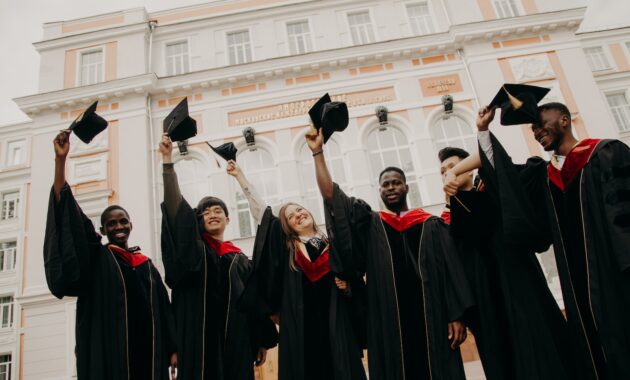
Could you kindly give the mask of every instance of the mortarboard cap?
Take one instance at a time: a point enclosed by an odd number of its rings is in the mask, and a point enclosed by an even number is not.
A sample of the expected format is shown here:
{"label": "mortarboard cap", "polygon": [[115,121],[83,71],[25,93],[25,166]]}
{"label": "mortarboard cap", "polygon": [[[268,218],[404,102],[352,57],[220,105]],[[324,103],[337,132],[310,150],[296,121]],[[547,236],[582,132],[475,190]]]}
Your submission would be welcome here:
{"label": "mortarboard cap", "polygon": [[507,83],[503,85],[490,104],[491,107],[496,106],[501,108],[501,125],[515,125],[538,122],[539,117],[537,104],[550,90],[549,88],[520,84],[509,84]]}
{"label": "mortarboard cap", "polygon": [[68,128],[68,130],[74,132],[77,137],[86,144],[90,143],[96,135],[106,129],[108,122],[102,117],[95,113],[97,107],[98,101],[93,102],[87,109],[76,118]]}
{"label": "mortarboard cap", "polygon": [[221,145],[215,148],[211,144],[207,143],[210,148],[216,153],[220,156],[227,161],[232,160],[236,161],[237,148],[235,146],[232,142],[228,142]]}
{"label": "mortarboard cap", "polygon": [[164,132],[169,136],[172,141],[183,141],[192,137],[196,136],[197,132],[196,121],[189,116],[187,98],[184,98],[166,117],[163,122]]}
{"label": "mortarboard cap", "polygon": [[340,102],[332,102],[328,92],[313,105],[309,111],[309,114],[316,130],[323,128],[324,143],[326,143],[332,134],[337,131],[339,132],[345,130],[349,121],[348,111],[346,103]]}

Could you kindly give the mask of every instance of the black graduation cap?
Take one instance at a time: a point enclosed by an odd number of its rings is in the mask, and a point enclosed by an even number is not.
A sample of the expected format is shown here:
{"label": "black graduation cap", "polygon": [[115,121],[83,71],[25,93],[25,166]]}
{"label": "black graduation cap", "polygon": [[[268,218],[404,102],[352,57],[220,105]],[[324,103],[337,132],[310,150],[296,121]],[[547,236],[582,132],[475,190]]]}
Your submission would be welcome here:
{"label": "black graduation cap", "polygon": [[189,116],[187,98],[184,98],[166,117],[163,122],[163,128],[165,133],[169,136],[172,141],[183,141],[195,136],[197,133],[196,121]]}
{"label": "black graduation cap", "polygon": [[232,160],[236,161],[237,148],[235,146],[232,142],[228,142],[221,145],[215,148],[211,144],[207,143],[210,148],[216,153],[220,156],[227,161]]}
{"label": "black graduation cap", "polygon": [[501,125],[516,125],[530,123],[534,123],[539,120],[537,103],[551,90],[549,88],[520,84],[512,84],[506,83],[500,89],[490,104],[491,107],[496,106],[501,108]]}
{"label": "black graduation cap", "polygon": [[77,137],[86,144],[90,143],[96,135],[106,129],[108,122],[102,117],[95,113],[97,107],[98,101],[93,102],[87,109],[76,118],[68,128],[68,130],[74,132]]}
{"label": "black graduation cap", "polygon": [[345,102],[332,102],[328,92],[313,105],[309,111],[309,114],[316,130],[323,128],[324,143],[326,143],[332,134],[336,131],[340,132],[346,129],[349,122],[348,110]]}

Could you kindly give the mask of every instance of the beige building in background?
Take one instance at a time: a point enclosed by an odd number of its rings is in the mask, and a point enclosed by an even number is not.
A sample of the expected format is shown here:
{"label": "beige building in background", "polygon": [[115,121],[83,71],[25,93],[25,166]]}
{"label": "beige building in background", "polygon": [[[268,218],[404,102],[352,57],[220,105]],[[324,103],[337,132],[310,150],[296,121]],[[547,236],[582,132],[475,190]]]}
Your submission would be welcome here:
{"label": "beige building in background", "polygon": [[[350,124],[346,132],[335,134],[325,148],[333,176],[346,190],[379,208],[376,177],[383,167],[394,164],[406,170],[411,188],[411,205],[439,213],[444,205],[437,151],[448,144],[476,150],[474,120],[478,106],[488,103],[504,81],[552,87],[546,100],[562,101],[571,109],[576,136],[620,138],[630,143],[630,30],[625,24],[579,29],[586,13],[587,0],[227,0],[151,13],[140,7],[81,19],[44,24],[44,39],[34,44],[41,57],[38,93],[14,100],[33,121],[0,127],[0,379],[70,379],[75,377],[74,336],[75,299],[56,300],[49,292],[45,282],[42,252],[47,204],[53,177],[52,138],[94,100],[99,100],[98,112],[110,121],[109,128],[87,147],[73,138],[67,173],[69,181],[86,214],[96,221],[104,207],[115,202],[127,208],[135,226],[130,240],[160,264],[159,232],[162,191],[160,158],[156,148],[162,132],[162,120],[179,100],[187,96],[191,114],[197,121],[199,132],[174,159],[185,197],[194,204],[206,193],[226,199],[232,220],[226,235],[250,253],[255,227],[240,189],[206,145],[234,141],[239,150],[238,161],[270,206],[297,200],[315,211],[316,220],[323,222],[321,201],[314,180],[311,157],[303,139],[309,106],[325,92],[349,104]],[[526,126],[504,127],[497,125],[493,129],[517,162],[533,155],[545,155]],[[541,255],[551,289],[561,302],[552,255]],[[475,351],[469,346],[463,352],[470,378],[482,378]],[[388,125],[380,125],[374,111],[377,106],[388,107]],[[248,146],[243,137],[244,128],[255,129],[255,142]],[[454,101],[452,113],[445,113],[442,98],[448,94]],[[273,362],[258,377],[272,380],[276,368]]]}

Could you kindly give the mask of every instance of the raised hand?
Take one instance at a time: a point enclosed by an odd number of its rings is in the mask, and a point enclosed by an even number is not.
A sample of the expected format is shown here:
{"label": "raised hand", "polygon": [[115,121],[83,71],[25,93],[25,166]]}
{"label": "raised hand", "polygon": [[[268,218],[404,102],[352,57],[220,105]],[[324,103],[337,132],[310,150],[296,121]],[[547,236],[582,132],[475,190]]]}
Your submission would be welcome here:
{"label": "raised hand", "polygon": [[314,153],[321,152],[323,148],[323,136],[322,129],[316,130],[309,126],[309,132],[306,133],[305,138],[310,150]]}
{"label": "raised hand", "polygon": [[449,196],[453,196],[457,194],[460,184],[458,180],[457,181],[457,176],[450,170],[445,173],[445,174],[443,191]]}
{"label": "raised hand", "polygon": [[228,174],[234,177],[239,177],[242,173],[239,166],[238,166],[234,160],[229,160],[228,162],[227,160],[227,165],[226,170]]}
{"label": "raised hand", "polygon": [[478,112],[477,121],[476,119],[476,124],[478,131],[488,131],[489,125],[493,120],[495,115],[496,107],[484,106]]}
{"label": "raised hand", "polygon": [[266,361],[267,353],[267,349],[262,347],[260,348],[259,348],[256,359],[255,364],[256,367],[262,366]]}
{"label": "raised hand", "polygon": [[53,141],[54,149],[56,158],[65,160],[68,154],[70,149],[70,144],[69,139],[70,131],[64,130],[57,134]]}
{"label": "raised hand", "polygon": [[163,134],[162,139],[159,145],[159,150],[162,155],[163,161],[164,163],[168,163],[172,162],[171,156],[172,154],[173,146],[172,142],[167,134]]}
{"label": "raised hand", "polygon": [[466,340],[467,336],[466,326],[462,322],[458,321],[454,321],[449,323],[448,324],[448,338],[451,343],[451,349],[455,350]]}

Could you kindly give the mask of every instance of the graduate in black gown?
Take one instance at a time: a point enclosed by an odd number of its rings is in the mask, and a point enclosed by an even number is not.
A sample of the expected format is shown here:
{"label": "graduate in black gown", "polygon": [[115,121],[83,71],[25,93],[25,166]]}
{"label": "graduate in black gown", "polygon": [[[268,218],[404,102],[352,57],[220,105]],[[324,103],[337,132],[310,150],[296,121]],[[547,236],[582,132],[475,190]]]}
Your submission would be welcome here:
{"label": "graduate in black gown", "polygon": [[582,377],[590,379],[630,379],[630,325],[626,322],[630,311],[630,195],[630,150],[622,141],[592,139],[576,140],[572,135],[571,115],[566,106],[560,103],[549,103],[538,107],[537,120],[531,125],[534,136],[546,152],[553,152],[551,162],[533,156],[523,165],[515,165],[496,138],[487,129],[494,116],[495,108],[485,107],[480,110],[478,124],[481,157],[462,163],[462,170],[474,166],[480,166],[488,189],[500,203],[505,238],[521,244],[553,243],[570,333],[570,342],[576,354],[574,362]]}
{"label": "graduate in black gown", "polygon": [[166,274],[165,279],[172,292],[173,307],[177,326],[177,342],[181,350],[179,354],[179,379],[254,380],[254,365],[259,366],[265,362],[267,349],[277,345],[277,332],[274,325],[268,318],[252,313],[241,312],[236,306],[252,270],[252,263],[241,250],[223,237],[229,219],[227,207],[220,199],[213,197],[204,197],[195,209],[191,208],[180,192],[176,174],[171,160],[172,143],[165,134],[159,147],[163,160],[164,194],[162,232],[162,254]]}
{"label": "graduate in black gown", "polygon": [[367,276],[367,340],[369,373],[371,379],[464,379],[465,375],[459,346],[466,338],[466,328],[461,321],[473,303],[472,297],[448,227],[441,219],[419,209],[409,210],[405,199],[409,190],[403,171],[397,168],[386,168],[379,177],[381,198],[386,207],[385,211],[375,212],[362,200],[349,197],[333,182],[327,169],[323,149],[323,137],[321,131],[307,135],[307,142],[314,156],[318,186],[328,207],[327,226],[335,254],[345,268],[351,268]]}
{"label": "graduate in black gown", "polygon": [[82,211],[65,179],[65,165],[70,146],[68,131],[63,131],[54,138],[55,160],[55,178],[49,202],[44,248],[44,261],[47,284],[52,294],[61,299],[65,296],[77,296],[76,331],[76,345],[75,349],[78,380],[120,380],[169,379],[168,366],[176,367],[175,328],[167,292],[159,273],[149,258],[143,255],[137,247],[128,247],[128,239],[133,227],[129,215],[121,206],[113,205],[104,210],[101,216],[100,233],[107,236],[108,244],[101,244],[101,236],[96,231],[91,221]]}
{"label": "graduate in black gown", "polygon": [[254,252],[255,272],[241,301],[242,307],[258,309],[278,322],[280,327],[279,358],[279,380],[365,380],[366,376],[362,363],[362,337],[365,333],[361,315],[364,301],[364,283],[360,276],[345,274],[346,281],[340,278],[340,266],[334,264],[327,237],[319,229],[310,212],[299,204],[290,202],[283,205],[276,216],[260,197],[234,161],[228,161],[227,170],[239,183],[250,204],[253,217],[258,223]]}
{"label": "graduate in black gown", "polygon": [[[450,221],[451,229],[459,248],[462,261],[477,302],[477,306],[468,324],[475,336],[485,374],[488,379],[521,379],[525,380],[542,379],[573,379],[575,366],[570,351],[566,322],[548,286],[541,267],[533,251],[503,240],[500,232],[502,225],[498,208],[479,177],[474,184],[471,170],[458,176],[459,188],[456,196],[449,197],[450,210],[443,215]],[[444,148],[439,153],[443,178],[447,177],[450,169],[470,155],[460,148]]]}

